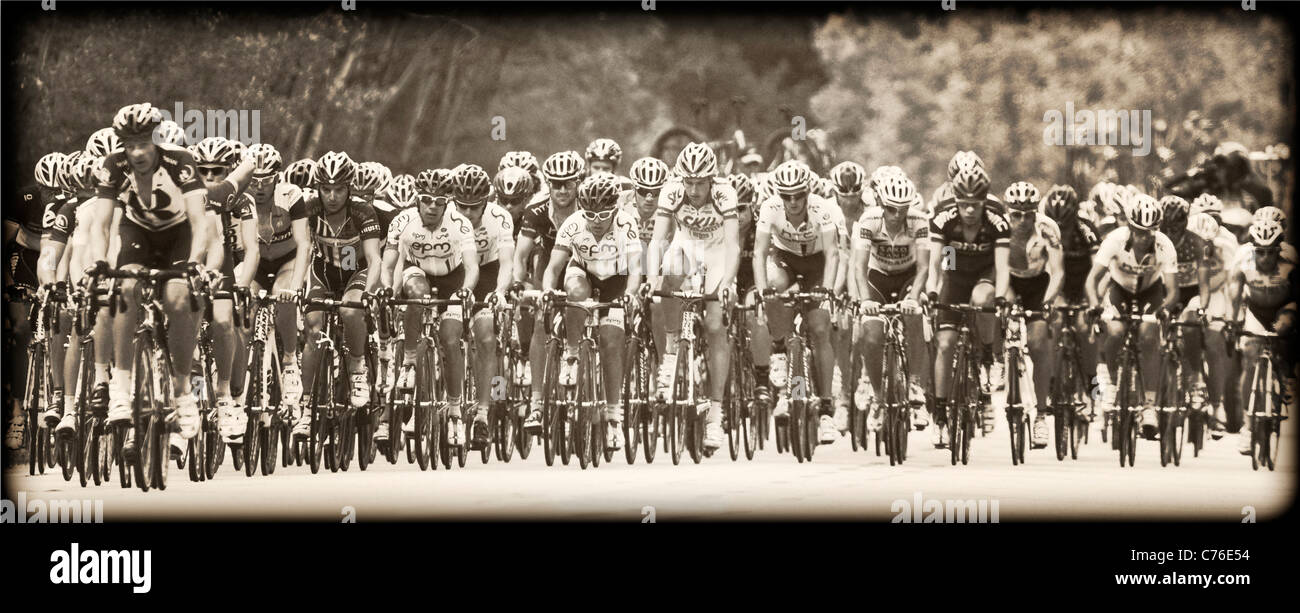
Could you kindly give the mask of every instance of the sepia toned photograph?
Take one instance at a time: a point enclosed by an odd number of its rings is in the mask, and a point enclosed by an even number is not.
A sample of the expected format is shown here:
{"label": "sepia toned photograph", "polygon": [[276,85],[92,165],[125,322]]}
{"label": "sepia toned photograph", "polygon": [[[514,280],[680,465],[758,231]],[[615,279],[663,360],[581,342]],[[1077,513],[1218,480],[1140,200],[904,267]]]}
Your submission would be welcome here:
{"label": "sepia toned photograph", "polygon": [[[1296,500],[1294,229],[1295,32],[1284,11],[1248,1],[1132,6],[966,2],[827,4],[629,2],[547,3],[84,3],[4,3],[4,524],[95,524],[171,522],[556,522],[1173,523],[1246,524],[1280,522]],[[112,553],[85,540],[37,565],[73,583]],[[1197,572],[1172,542],[1168,551],[1124,552],[1132,568]],[[1250,583],[1232,574],[1163,578],[1212,586]]]}

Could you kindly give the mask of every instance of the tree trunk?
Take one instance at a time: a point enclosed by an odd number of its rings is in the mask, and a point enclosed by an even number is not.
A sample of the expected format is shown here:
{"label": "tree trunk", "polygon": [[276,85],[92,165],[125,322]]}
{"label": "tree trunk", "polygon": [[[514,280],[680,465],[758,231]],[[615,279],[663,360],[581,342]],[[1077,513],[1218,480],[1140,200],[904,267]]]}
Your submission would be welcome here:
{"label": "tree trunk", "polygon": [[342,61],[335,73],[325,94],[319,102],[313,128],[304,152],[305,157],[315,158],[316,154],[329,112],[335,98],[344,86],[357,58],[360,54],[365,36],[365,32],[363,28],[350,40],[345,49]]}

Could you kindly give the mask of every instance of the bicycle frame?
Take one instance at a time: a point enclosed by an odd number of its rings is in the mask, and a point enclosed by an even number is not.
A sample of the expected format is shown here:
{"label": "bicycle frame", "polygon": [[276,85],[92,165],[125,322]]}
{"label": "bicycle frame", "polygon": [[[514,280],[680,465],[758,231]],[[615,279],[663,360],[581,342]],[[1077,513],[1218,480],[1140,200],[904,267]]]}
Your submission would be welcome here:
{"label": "bicycle frame", "polygon": [[961,317],[957,341],[952,360],[952,379],[949,383],[950,391],[948,398],[949,404],[947,420],[952,465],[956,465],[959,459],[963,465],[968,464],[970,442],[983,409],[983,400],[979,382],[979,364],[972,354],[977,345],[974,331],[977,324],[975,318],[976,314],[997,312],[995,307],[980,307],[963,304],[951,304],[935,303],[935,308],[956,313]]}
{"label": "bicycle frame", "polygon": [[1262,464],[1271,471],[1275,469],[1280,439],[1280,423],[1288,417],[1287,408],[1282,401],[1282,374],[1287,370],[1279,366],[1280,359],[1274,345],[1284,339],[1275,333],[1255,333],[1243,330],[1239,334],[1246,337],[1251,337],[1261,340],[1259,352],[1252,375],[1249,395],[1244,406],[1248,412],[1251,435],[1251,447],[1250,452],[1253,470],[1258,470]]}
{"label": "bicycle frame", "polygon": [[1138,426],[1136,422],[1141,406],[1134,407],[1134,396],[1141,398],[1145,387],[1141,366],[1140,337],[1140,323],[1155,323],[1156,316],[1141,314],[1138,303],[1130,302],[1125,312],[1117,315],[1123,326],[1123,342],[1119,354],[1119,361],[1117,397],[1118,408],[1109,409],[1117,414],[1110,419],[1113,428],[1112,443],[1120,452],[1120,466],[1133,466],[1138,435]]}
{"label": "bicycle frame", "polygon": [[[817,409],[820,405],[822,391],[818,385],[819,375],[814,361],[809,328],[805,324],[805,313],[812,309],[822,308],[821,304],[825,301],[832,322],[834,318],[834,303],[828,291],[815,289],[810,291],[784,294],[777,296],[782,304],[795,312],[790,333],[785,340],[787,354],[790,358],[790,375],[786,390],[790,400],[789,420],[786,429],[790,436],[791,448],[799,462],[811,461],[815,449],[819,443],[817,430],[819,425]],[[778,435],[782,428],[778,424]]]}

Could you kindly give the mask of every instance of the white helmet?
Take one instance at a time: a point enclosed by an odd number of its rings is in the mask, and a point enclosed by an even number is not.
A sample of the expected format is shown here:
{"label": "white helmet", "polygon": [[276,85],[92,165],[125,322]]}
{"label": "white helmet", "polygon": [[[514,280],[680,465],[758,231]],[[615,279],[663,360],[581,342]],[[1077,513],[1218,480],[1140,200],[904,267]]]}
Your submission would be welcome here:
{"label": "white helmet", "polygon": [[1125,212],[1129,224],[1140,229],[1151,231],[1158,230],[1163,216],[1163,210],[1155,198],[1144,194],[1131,194],[1128,199],[1128,206]]}
{"label": "white helmet", "polygon": [[677,158],[674,171],[678,176],[685,178],[692,178],[711,177],[717,174],[717,159],[713,150],[706,143],[691,143],[682,149]]}

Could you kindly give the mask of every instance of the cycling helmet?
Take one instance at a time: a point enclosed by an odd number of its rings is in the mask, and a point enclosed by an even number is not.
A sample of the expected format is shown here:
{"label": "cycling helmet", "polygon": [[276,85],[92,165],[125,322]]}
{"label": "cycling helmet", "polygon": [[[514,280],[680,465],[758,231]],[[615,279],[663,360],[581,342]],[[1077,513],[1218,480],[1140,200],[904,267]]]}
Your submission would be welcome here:
{"label": "cycling helmet", "polygon": [[1137,194],[1129,196],[1126,214],[1129,225],[1141,229],[1151,231],[1157,230],[1161,223],[1163,215],[1161,206],[1153,197],[1142,194]]}
{"label": "cycling helmet", "polygon": [[60,177],[60,181],[64,189],[71,192],[76,192],[94,187],[96,183],[95,172],[102,164],[102,157],[87,155],[82,155],[69,163],[65,162]]}
{"label": "cycling helmet", "polygon": [[1042,200],[1042,212],[1049,218],[1059,222],[1069,221],[1079,217],[1079,206],[1078,195],[1072,186],[1060,184],[1052,186]]}
{"label": "cycling helmet", "polygon": [[1215,195],[1208,193],[1204,193],[1194,199],[1191,204],[1191,213],[1206,213],[1217,218],[1222,215],[1223,209],[1223,205],[1220,199]]}
{"label": "cycling helmet", "polygon": [[547,181],[561,182],[577,179],[583,176],[585,169],[585,164],[582,157],[576,151],[562,151],[551,155],[547,158],[542,167],[542,173]]}
{"label": "cycling helmet", "polygon": [[657,158],[651,157],[639,158],[631,167],[629,174],[636,187],[650,190],[662,188],[666,182],[670,171],[667,164]]}
{"label": "cycling helmet", "polygon": [[898,166],[887,165],[878,167],[872,174],[868,182],[868,187],[874,188],[878,185],[885,181],[888,177],[896,175],[901,176],[906,176],[906,173]]}
{"label": "cycling helmet", "polygon": [[1278,242],[1282,239],[1284,232],[1284,227],[1280,222],[1273,220],[1261,220],[1253,222],[1249,229],[1249,234],[1255,245],[1263,247],[1271,246]]}
{"label": "cycling helmet", "polygon": [[691,143],[682,149],[678,156],[673,170],[676,175],[683,178],[695,178],[712,177],[717,174],[717,159],[713,150],[706,143]]}
{"label": "cycling helmet", "polygon": [[197,165],[219,165],[229,167],[234,166],[236,161],[235,151],[228,140],[222,137],[208,137],[193,146],[192,151]]}
{"label": "cycling helmet", "polygon": [[457,168],[452,178],[453,194],[457,203],[471,205],[481,203],[491,194],[492,181],[484,169],[476,164],[468,164]]}
{"label": "cycling helmet", "polygon": [[162,122],[162,116],[159,110],[148,103],[141,103],[124,106],[116,113],[112,125],[115,134],[121,139],[131,137],[138,138],[144,136],[152,136],[153,132]]}
{"label": "cycling helmet", "polygon": [[959,168],[957,173],[951,178],[951,185],[954,197],[965,199],[981,199],[986,198],[990,184],[990,178],[982,166],[967,166]]}
{"label": "cycling helmet", "polygon": [[578,206],[585,211],[598,212],[609,210],[615,207],[618,201],[620,190],[619,180],[614,175],[607,173],[599,173],[586,178],[578,188],[577,197]]}
{"label": "cycling helmet", "polygon": [[1273,206],[1265,206],[1255,211],[1253,218],[1254,222],[1269,220],[1285,224],[1286,218],[1285,212],[1280,208]]}
{"label": "cycling helmet", "polygon": [[445,189],[449,189],[449,181],[451,173],[448,169],[428,169],[418,174],[416,180],[416,187],[419,192],[423,194],[434,195],[445,195]]}
{"label": "cycling helmet", "polygon": [[103,157],[114,151],[121,149],[121,144],[119,139],[113,128],[109,127],[98,130],[91,135],[86,144],[86,152],[92,156]]}
{"label": "cycling helmet", "polygon": [[1013,210],[1024,211],[1036,210],[1039,205],[1040,197],[1039,190],[1031,183],[1022,181],[1011,184],[1004,193],[1004,201],[1009,209]]}
{"label": "cycling helmet", "polygon": [[810,172],[811,177],[810,182],[810,188],[813,193],[821,197],[829,199],[834,197],[835,191],[835,187],[831,179],[820,177],[814,172]]}
{"label": "cycling helmet", "polygon": [[1218,236],[1220,229],[1220,225],[1214,218],[1207,214],[1203,213],[1189,215],[1187,229],[1196,235],[1207,241],[1212,241]]}
{"label": "cycling helmet", "polygon": [[388,202],[399,208],[407,208],[415,205],[419,194],[415,179],[409,175],[403,174],[395,177],[389,182],[383,193]]}
{"label": "cycling helmet", "polygon": [[249,147],[246,155],[250,156],[254,163],[253,174],[263,176],[276,173],[282,170],[283,166],[283,160],[279,152],[272,145],[264,143],[258,143]]}
{"label": "cycling helmet", "polygon": [[1190,206],[1185,199],[1175,195],[1165,195],[1158,202],[1162,211],[1162,218],[1161,227],[1163,232],[1177,234],[1182,232],[1187,228],[1190,211]]}
{"label": "cycling helmet", "polygon": [[308,188],[312,183],[312,179],[315,169],[316,163],[310,159],[304,159],[293,162],[284,169],[282,179],[300,188]]}
{"label": "cycling helmet", "polygon": [[356,171],[356,163],[344,152],[338,152],[330,151],[323,155],[317,162],[313,179],[314,184],[349,184]]}
{"label": "cycling helmet", "polygon": [[353,191],[363,193],[381,193],[388,187],[389,179],[384,173],[380,166],[375,162],[363,162],[358,164],[351,186]]}
{"label": "cycling helmet", "polygon": [[160,123],[155,132],[156,138],[156,142],[160,144],[169,144],[182,147],[186,146],[186,137],[183,128],[175,122],[170,120],[165,120]]}
{"label": "cycling helmet", "polygon": [[836,193],[843,195],[851,195],[859,193],[863,190],[866,179],[866,173],[864,168],[855,162],[845,160],[831,169],[829,178]]}
{"label": "cycling helmet", "polygon": [[892,174],[885,177],[883,181],[875,187],[876,200],[881,206],[892,207],[909,207],[917,202],[919,195],[913,182],[907,177],[896,174]]}
{"label": "cycling helmet", "polygon": [[783,163],[775,169],[771,175],[772,186],[777,194],[784,195],[798,195],[806,193],[810,189],[811,173],[807,166],[795,160],[791,160]]}
{"label": "cycling helmet", "polygon": [[600,138],[591,142],[586,150],[586,161],[589,163],[593,161],[607,161],[617,166],[621,160],[622,152],[621,148],[616,141],[606,138]]}
{"label": "cycling helmet", "polygon": [[984,169],[984,165],[982,159],[972,151],[958,151],[951,159],[946,170],[950,181],[963,169],[977,168]]}
{"label": "cycling helmet", "polygon": [[750,203],[754,201],[755,193],[755,187],[747,175],[743,174],[733,174],[729,176],[729,181],[737,195],[737,201],[740,203]]}
{"label": "cycling helmet", "polygon": [[512,203],[532,195],[532,178],[526,169],[519,167],[508,167],[499,171],[493,181],[494,187],[499,200]]}
{"label": "cycling helmet", "polygon": [[53,189],[59,189],[59,177],[63,161],[67,156],[60,152],[52,152],[40,158],[35,168],[35,177],[36,181],[40,186]]}
{"label": "cycling helmet", "polygon": [[516,167],[524,169],[536,179],[540,170],[540,166],[538,160],[531,152],[525,151],[512,151],[505,154],[501,159],[498,166],[498,171],[502,170],[509,167]]}

